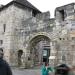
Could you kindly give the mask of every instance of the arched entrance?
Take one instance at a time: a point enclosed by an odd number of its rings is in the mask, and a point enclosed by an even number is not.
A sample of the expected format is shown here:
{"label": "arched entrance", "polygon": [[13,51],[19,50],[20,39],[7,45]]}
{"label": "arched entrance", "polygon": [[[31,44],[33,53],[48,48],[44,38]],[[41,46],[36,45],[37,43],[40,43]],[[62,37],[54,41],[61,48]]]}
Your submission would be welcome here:
{"label": "arched entrance", "polygon": [[33,65],[35,66],[39,64],[42,64],[44,62],[48,63],[49,62],[50,50],[50,41],[49,37],[43,35],[40,35],[36,36],[30,40],[29,44],[30,48],[29,46],[30,50],[30,56],[29,58],[32,62],[33,60]]}
{"label": "arched entrance", "polygon": [[22,64],[21,57],[23,53],[23,50],[18,50],[18,66],[21,66]]}

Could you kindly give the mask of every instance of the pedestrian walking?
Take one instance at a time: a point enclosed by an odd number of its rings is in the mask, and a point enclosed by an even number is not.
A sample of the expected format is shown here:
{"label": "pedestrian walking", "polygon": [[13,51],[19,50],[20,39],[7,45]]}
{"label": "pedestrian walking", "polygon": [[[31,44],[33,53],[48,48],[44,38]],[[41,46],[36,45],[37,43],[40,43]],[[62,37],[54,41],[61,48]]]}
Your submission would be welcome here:
{"label": "pedestrian walking", "polygon": [[47,63],[43,63],[42,68],[42,75],[49,75],[48,72],[48,68]]}
{"label": "pedestrian walking", "polygon": [[48,75],[54,75],[54,67],[49,66],[49,64],[47,64]]}
{"label": "pedestrian walking", "polygon": [[3,59],[3,54],[4,56],[3,51],[3,50],[4,49],[0,48],[0,75],[12,75],[12,72],[7,62]]}

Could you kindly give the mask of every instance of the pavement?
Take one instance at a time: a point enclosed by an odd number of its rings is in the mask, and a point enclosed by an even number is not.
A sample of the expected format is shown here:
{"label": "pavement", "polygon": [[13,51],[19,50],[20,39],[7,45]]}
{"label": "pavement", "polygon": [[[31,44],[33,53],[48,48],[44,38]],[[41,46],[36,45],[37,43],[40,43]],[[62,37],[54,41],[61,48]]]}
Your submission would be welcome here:
{"label": "pavement", "polygon": [[14,68],[12,69],[13,75],[41,75],[41,70],[39,69],[22,69]]}

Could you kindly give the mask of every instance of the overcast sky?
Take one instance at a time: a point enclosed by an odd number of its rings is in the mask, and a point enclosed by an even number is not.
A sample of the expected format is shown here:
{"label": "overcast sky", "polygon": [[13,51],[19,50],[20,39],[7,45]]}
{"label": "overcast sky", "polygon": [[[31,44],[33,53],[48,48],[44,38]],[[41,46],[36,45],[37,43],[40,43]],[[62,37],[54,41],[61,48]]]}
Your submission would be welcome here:
{"label": "overcast sky", "polygon": [[[54,11],[56,7],[62,6],[70,3],[74,3],[75,1],[75,0],[27,0],[30,2],[41,11],[43,12],[50,11],[50,14],[53,19],[54,16]],[[4,5],[11,1],[12,0],[0,0],[0,4],[4,4]]]}

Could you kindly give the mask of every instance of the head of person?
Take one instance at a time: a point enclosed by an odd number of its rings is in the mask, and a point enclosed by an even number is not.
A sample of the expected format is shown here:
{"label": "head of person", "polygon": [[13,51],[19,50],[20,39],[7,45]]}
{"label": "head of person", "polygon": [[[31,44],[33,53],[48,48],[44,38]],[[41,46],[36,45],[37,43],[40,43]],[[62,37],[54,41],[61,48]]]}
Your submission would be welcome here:
{"label": "head of person", "polygon": [[0,48],[0,59],[3,58],[4,52],[3,54],[3,50],[4,49]]}
{"label": "head of person", "polygon": [[45,61],[45,66],[49,66],[50,65],[46,62]]}

